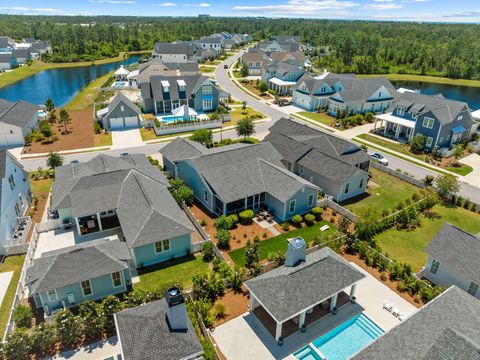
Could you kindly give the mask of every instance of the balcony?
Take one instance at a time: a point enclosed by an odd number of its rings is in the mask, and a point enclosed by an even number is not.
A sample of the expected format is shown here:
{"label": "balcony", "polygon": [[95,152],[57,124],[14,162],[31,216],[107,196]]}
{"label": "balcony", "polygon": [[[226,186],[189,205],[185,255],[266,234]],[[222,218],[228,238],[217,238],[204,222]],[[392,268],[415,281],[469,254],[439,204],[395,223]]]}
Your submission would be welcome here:
{"label": "balcony", "polygon": [[10,255],[22,253],[26,252],[28,248],[28,244],[27,242],[29,233],[32,225],[32,220],[28,215],[23,217],[17,217],[17,223],[12,236],[8,238],[5,243],[4,248],[5,255]]}

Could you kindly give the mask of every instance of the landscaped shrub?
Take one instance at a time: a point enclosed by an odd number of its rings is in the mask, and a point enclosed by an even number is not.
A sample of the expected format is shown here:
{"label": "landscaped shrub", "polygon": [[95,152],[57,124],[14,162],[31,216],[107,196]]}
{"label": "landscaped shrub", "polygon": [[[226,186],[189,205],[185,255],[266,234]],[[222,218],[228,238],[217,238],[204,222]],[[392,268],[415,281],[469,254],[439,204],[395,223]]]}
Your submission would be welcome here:
{"label": "landscaped shrub", "polygon": [[246,251],[246,255],[245,266],[248,270],[248,274],[250,277],[254,277],[260,274],[262,270],[262,266],[261,266],[259,257],[258,248],[258,243],[255,243],[251,245],[247,243]]}
{"label": "landscaped shrub", "polygon": [[289,231],[290,226],[289,223],[285,222],[281,224],[282,230],[285,231]]}
{"label": "landscaped shrub", "polygon": [[314,225],[315,217],[313,214],[306,214],[305,217],[305,221],[308,226],[310,226]]}
{"label": "landscaped shrub", "polygon": [[27,330],[23,328],[18,328],[13,333],[8,336],[7,341],[2,347],[2,352],[3,358],[11,360],[23,360],[28,358],[28,355],[32,348],[32,344],[28,334]]}
{"label": "landscaped shrub", "polygon": [[69,308],[62,310],[56,315],[55,322],[59,338],[62,343],[69,345],[73,345],[77,343],[80,339],[82,335],[83,331],[83,326],[81,318],[73,314]]}
{"label": "landscaped shrub", "polygon": [[323,209],[319,207],[313,207],[311,210],[311,214],[314,215],[315,219],[318,221],[322,220]]}
{"label": "landscaped shrub", "polygon": [[382,281],[386,281],[387,280],[387,276],[385,272],[381,272],[380,277],[380,278]]}
{"label": "landscaped shrub", "polygon": [[185,185],[182,185],[178,190],[174,192],[173,196],[177,201],[180,205],[183,201],[187,206],[191,206],[193,203],[194,197],[192,189]]}
{"label": "landscaped shrub", "polygon": [[196,299],[205,299],[214,302],[216,298],[223,295],[225,290],[225,286],[224,282],[217,273],[213,272],[208,276],[205,274],[201,274],[193,276],[193,292]]}
{"label": "landscaped shrub", "polygon": [[229,249],[230,245],[231,236],[229,230],[221,229],[219,230],[218,230],[216,235],[217,239],[218,246],[223,249]]}
{"label": "landscaped shrub", "polygon": [[241,224],[247,225],[252,223],[254,215],[254,213],[250,208],[239,213],[239,217]]}
{"label": "landscaped shrub", "polygon": [[222,319],[225,317],[226,313],[226,306],[222,303],[218,303],[214,306],[214,310],[215,316],[217,319]]}
{"label": "landscaped shrub", "polygon": [[232,223],[231,218],[224,215],[222,215],[216,219],[214,225],[217,230],[230,230],[231,226],[232,228]]}
{"label": "landscaped shrub", "polygon": [[206,220],[204,219],[200,219],[199,223],[201,227],[202,225],[202,227],[206,226]]}
{"label": "landscaped shrub", "polygon": [[238,216],[236,214],[232,214],[228,216],[229,219],[231,223],[231,227],[235,227],[238,222]]}
{"label": "landscaped shrub", "polygon": [[54,348],[54,346],[57,340],[57,336],[55,327],[53,324],[41,323],[35,327],[31,336],[31,344],[33,352],[50,353]]}
{"label": "landscaped shrub", "polygon": [[[100,313],[101,311],[102,317],[101,319],[102,323],[101,327],[103,331],[108,332],[106,333],[111,334],[115,331],[114,314],[122,309],[123,305],[120,301],[116,296],[111,295],[104,298],[100,304],[101,308]],[[164,290],[163,290],[162,297],[164,294]]]}
{"label": "landscaped shrub", "polygon": [[202,252],[203,254],[203,261],[208,262],[212,261],[214,258],[214,246],[210,241],[203,244]]}
{"label": "landscaped shrub", "polygon": [[[96,338],[101,334],[102,330],[100,321],[101,317],[100,306],[96,303],[92,301],[86,301],[80,305],[79,310],[79,315],[82,319],[85,331],[85,335],[89,338]],[[131,294],[135,292],[136,290],[128,295],[131,299]]]}
{"label": "landscaped shrub", "polygon": [[14,310],[13,314],[13,318],[16,326],[22,328],[30,328],[32,324],[33,312],[30,306],[18,305]]}
{"label": "landscaped shrub", "polygon": [[291,220],[293,224],[297,227],[300,227],[303,221],[303,219],[301,215],[297,214],[298,215],[294,215]]}
{"label": "landscaped shrub", "polygon": [[260,240],[258,236],[256,234],[253,239],[254,244],[255,243],[258,243]]}
{"label": "landscaped shrub", "polygon": [[267,232],[264,232],[262,236],[265,240],[268,236]]}
{"label": "landscaped shrub", "polygon": [[279,267],[283,265],[285,262],[285,253],[283,253],[279,251],[276,252],[274,259],[274,263],[275,267]]}

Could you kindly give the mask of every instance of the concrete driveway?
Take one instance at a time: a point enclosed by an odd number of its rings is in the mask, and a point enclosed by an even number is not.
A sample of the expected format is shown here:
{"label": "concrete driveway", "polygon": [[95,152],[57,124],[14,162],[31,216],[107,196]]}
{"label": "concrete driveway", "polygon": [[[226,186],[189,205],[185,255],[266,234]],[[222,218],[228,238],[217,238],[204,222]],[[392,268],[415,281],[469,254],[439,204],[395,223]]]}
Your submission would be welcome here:
{"label": "concrete driveway", "polygon": [[459,161],[462,163],[471,166],[474,170],[469,174],[460,179],[463,180],[461,181],[468,183],[473,186],[480,187],[480,155],[478,154],[472,154]]}
{"label": "concrete driveway", "polygon": [[137,128],[132,128],[130,129],[120,129],[111,131],[112,135],[112,149],[119,149],[132,148],[137,147],[145,145],[144,144],[141,137],[140,130]]}

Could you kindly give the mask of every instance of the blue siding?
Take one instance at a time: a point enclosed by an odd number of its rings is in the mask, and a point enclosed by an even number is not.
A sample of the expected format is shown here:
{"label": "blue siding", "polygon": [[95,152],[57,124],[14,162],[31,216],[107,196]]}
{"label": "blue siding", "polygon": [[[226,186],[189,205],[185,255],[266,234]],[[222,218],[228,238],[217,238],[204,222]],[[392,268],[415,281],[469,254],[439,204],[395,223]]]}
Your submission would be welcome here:
{"label": "blue siding", "polygon": [[[187,186],[191,188],[194,193],[194,195],[200,203],[207,207],[209,211],[213,212],[213,194],[203,180],[197,173],[195,169],[186,161],[182,161],[177,163],[177,176],[184,181]],[[204,194],[205,189],[207,192],[207,201],[205,201]]]}
{"label": "blue siding", "polygon": [[[429,112],[420,116],[419,116],[416,122],[414,130],[414,136],[421,134],[425,135],[427,138],[430,137],[433,139],[431,147],[425,146],[425,150],[432,150],[436,146],[437,136],[440,130],[441,124],[431,112]],[[423,121],[425,117],[429,117],[435,120],[432,129],[427,128],[423,126]]]}
{"label": "blue siding", "polygon": [[181,257],[187,255],[191,253],[191,236],[190,234],[184,235],[170,239],[170,250],[156,254],[155,250],[155,246],[153,243],[131,249],[134,258],[135,266],[138,268],[143,266],[147,266],[167,261],[174,258]]}

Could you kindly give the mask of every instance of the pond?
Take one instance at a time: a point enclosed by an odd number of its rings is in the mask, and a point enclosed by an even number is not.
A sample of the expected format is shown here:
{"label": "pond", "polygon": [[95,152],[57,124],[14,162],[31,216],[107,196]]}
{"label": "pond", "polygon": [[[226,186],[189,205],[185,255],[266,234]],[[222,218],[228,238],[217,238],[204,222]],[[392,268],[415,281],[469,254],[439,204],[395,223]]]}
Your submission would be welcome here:
{"label": "pond", "polygon": [[430,95],[434,95],[440,93],[444,95],[447,98],[454,100],[462,101],[467,103],[472,111],[480,109],[480,88],[464,86],[459,86],[444,84],[439,84],[423,82],[407,81],[392,81],[392,83],[397,89],[401,87],[416,90],[420,90],[421,93]]}
{"label": "pond", "polygon": [[65,105],[77,96],[81,90],[85,88],[89,83],[102,76],[116,69],[121,65],[130,65],[139,61],[140,56],[136,55],[124,60],[110,63],[95,65],[90,65],[78,67],[60,68],[44,70],[13,84],[0,89],[0,98],[12,101],[16,101],[20,99],[35,104],[43,104],[47,98],[51,98],[57,107]]}

